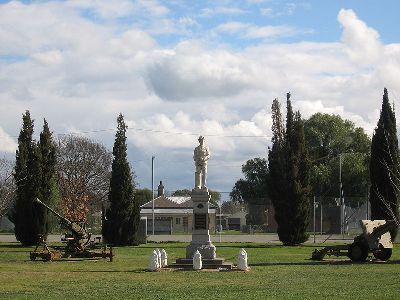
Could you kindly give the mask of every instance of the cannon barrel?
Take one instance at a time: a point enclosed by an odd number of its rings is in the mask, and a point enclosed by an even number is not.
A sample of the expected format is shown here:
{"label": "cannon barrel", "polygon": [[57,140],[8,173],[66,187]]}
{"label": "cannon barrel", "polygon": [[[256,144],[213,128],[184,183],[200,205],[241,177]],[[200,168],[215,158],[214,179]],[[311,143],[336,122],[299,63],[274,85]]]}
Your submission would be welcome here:
{"label": "cannon barrel", "polygon": [[50,207],[37,198],[36,197],[35,201],[45,207],[52,213],[59,218],[61,222],[63,222],[64,225],[70,227],[68,226],[72,226],[72,222],[64,217],[62,216]]}
{"label": "cannon barrel", "polygon": [[46,208],[52,213],[60,220],[60,224],[66,228],[66,229],[71,231],[74,236],[79,239],[83,239],[88,238],[88,234],[85,228],[81,226],[76,222],[73,222],[62,216],[50,207],[41,201],[37,198],[36,197],[35,201]]}
{"label": "cannon barrel", "polygon": [[387,220],[386,223],[377,227],[372,231],[371,236],[374,236],[374,238],[378,238],[387,232],[398,227],[398,226],[395,220]]}

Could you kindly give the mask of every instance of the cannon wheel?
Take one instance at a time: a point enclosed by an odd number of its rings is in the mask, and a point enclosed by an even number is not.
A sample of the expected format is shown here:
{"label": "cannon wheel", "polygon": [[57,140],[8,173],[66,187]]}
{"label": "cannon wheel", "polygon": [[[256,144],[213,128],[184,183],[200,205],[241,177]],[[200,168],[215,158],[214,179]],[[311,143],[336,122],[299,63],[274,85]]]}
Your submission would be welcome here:
{"label": "cannon wheel", "polygon": [[364,262],[366,259],[368,255],[368,249],[364,244],[360,243],[354,243],[350,245],[348,251],[348,256],[352,261],[359,262]]}
{"label": "cannon wheel", "polygon": [[382,260],[380,261],[385,261],[389,260],[392,254],[392,249],[390,248],[385,248],[380,244],[378,249],[374,251],[373,252],[374,257],[377,259]]}

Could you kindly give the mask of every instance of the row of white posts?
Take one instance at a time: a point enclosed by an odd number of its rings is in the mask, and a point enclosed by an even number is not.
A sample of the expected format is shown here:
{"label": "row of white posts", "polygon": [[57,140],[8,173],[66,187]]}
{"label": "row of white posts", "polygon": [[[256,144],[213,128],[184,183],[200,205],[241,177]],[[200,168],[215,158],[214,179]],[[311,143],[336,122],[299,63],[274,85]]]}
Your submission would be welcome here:
{"label": "row of white posts", "polygon": [[[156,271],[160,269],[168,266],[167,258],[167,254],[165,250],[154,249],[151,254],[149,258],[149,264],[148,271]],[[247,259],[247,252],[242,248],[239,252],[237,259],[237,268],[244,271],[249,270]],[[193,256],[193,270],[202,270],[202,257],[198,249]]]}
{"label": "row of white posts", "polygon": [[158,249],[154,249],[151,254],[149,258],[149,266],[148,270],[151,271],[157,271],[157,270],[167,266],[168,265],[167,258],[167,254],[165,250],[163,248],[162,250]]}

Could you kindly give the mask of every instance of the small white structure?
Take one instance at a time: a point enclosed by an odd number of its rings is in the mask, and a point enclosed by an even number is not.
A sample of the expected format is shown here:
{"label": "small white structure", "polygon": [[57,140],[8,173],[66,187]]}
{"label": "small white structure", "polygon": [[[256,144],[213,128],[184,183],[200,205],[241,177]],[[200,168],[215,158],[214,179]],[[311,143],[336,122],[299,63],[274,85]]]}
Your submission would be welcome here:
{"label": "small white structure", "polygon": [[159,268],[159,261],[158,254],[156,250],[153,250],[149,258],[149,265],[148,270],[151,271],[157,271]]}
{"label": "small white structure", "polygon": [[158,265],[160,269],[162,266],[162,261],[160,248],[159,250],[157,247],[156,252],[157,250],[158,260]]}
{"label": "small white structure", "polygon": [[165,250],[163,248],[161,251],[161,267],[166,267],[168,265],[167,258],[167,254]]}
{"label": "small white structure", "polygon": [[237,259],[237,266],[239,270],[241,270],[245,271],[249,269],[247,261],[247,253],[243,248],[241,249],[240,250]]}
{"label": "small white structure", "polygon": [[202,268],[202,257],[199,251],[198,250],[194,253],[193,258],[193,269],[196,270],[201,270]]}

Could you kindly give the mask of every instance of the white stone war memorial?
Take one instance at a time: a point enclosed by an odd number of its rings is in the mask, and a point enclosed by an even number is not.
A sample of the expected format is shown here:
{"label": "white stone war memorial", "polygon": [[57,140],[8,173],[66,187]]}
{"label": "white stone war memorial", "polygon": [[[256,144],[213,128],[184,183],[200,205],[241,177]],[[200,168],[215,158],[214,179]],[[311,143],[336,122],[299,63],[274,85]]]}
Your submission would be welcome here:
{"label": "white stone war memorial", "polygon": [[212,245],[209,232],[209,201],[211,197],[206,184],[207,170],[207,166],[210,155],[209,147],[204,142],[204,137],[200,136],[198,140],[200,144],[194,149],[195,173],[195,186],[191,194],[191,199],[193,203],[193,221],[192,242],[186,249],[186,258],[192,258],[197,249],[199,251],[203,259],[216,259],[216,249],[214,245]]}
{"label": "white stone war memorial", "polygon": [[195,163],[195,185],[190,196],[193,203],[193,221],[192,240],[186,249],[186,258],[181,258],[176,260],[175,267],[193,267],[193,256],[198,250],[201,255],[203,268],[221,268],[230,269],[232,268],[232,264],[224,262],[224,259],[216,257],[216,247],[212,244],[209,231],[209,222],[210,218],[209,214],[210,202],[209,203],[211,197],[206,184],[207,174],[207,165],[210,158],[210,151],[204,140],[204,137],[200,136],[198,140],[199,144],[194,150],[194,154],[193,158]]}

